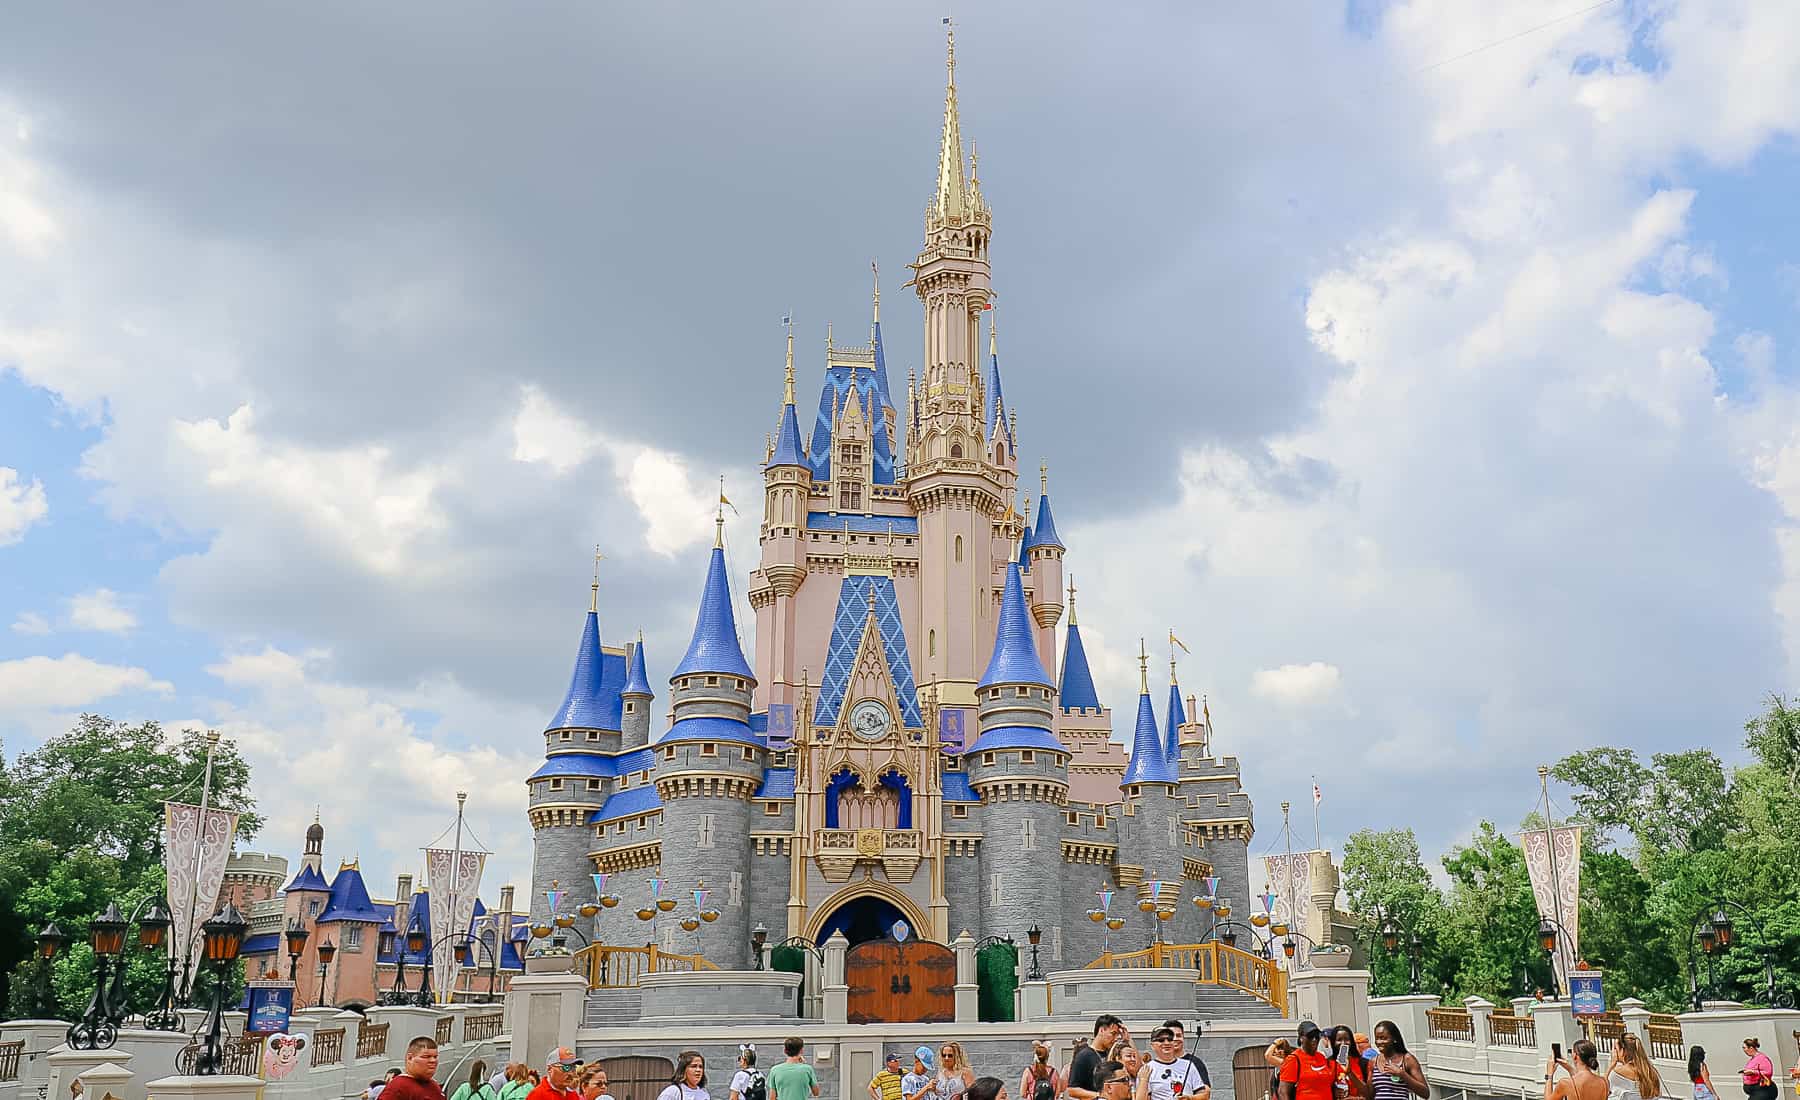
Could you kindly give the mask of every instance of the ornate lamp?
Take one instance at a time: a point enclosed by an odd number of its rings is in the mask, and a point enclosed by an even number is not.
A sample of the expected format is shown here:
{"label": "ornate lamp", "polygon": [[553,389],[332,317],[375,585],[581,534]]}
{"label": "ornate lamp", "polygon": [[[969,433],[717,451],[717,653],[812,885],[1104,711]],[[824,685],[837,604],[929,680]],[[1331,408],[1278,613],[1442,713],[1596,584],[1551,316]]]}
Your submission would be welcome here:
{"label": "ornate lamp", "polygon": [[39,1012],[42,1018],[53,1020],[58,1012],[50,979],[54,960],[67,941],[67,936],[54,921],[43,926],[35,938],[37,956],[40,961],[39,974]]}
{"label": "ornate lamp", "polygon": [[297,982],[297,965],[299,957],[303,954],[305,946],[310,934],[304,924],[297,918],[286,927],[284,935],[287,952],[290,958],[289,982]]}
{"label": "ornate lamp", "polygon": [[1557,930],[1554,924],[1547,918],[1540,921],[1538,929],[1539,942],[1542,950],[1547,954],[1553,954],[1557,947]]}
{"label": "ornate lamp", "polygon": [[767,941],[768,929],[759,921],[751,931],[751,944],[753,948],[753,970],[763,970],[763,948]]}
{"label": "ornate lamp", "polygon": [[409,923],[406,935],[406,944],[408,953],[415,955],[425,951],[427,935],[416,912]]}
{"label": "ornate lamp", "polygon": [[1733,923],[1722,907],[1715,912],[1710,921],[1710,926],[1715,934],[1720,950],[1729,949],[1733,943],[1734,933]]}
{"label": "ornate lamp", "polygon": [[319,961],[322,967],[329,966],[335,955],[337,949],[335,944],[328,940],[321,943],[316,950]]}
{"label": "ornate lamp", "polygon": [[1042,935],[1042,928],[1035,922],[1027,931],[1027,937],[1031,950],[1031,962],[1026,981],[1042,981],[1044,977],[1039,962],[1039,947]]}
{"label": "ornate lamp", "polygon": [[1379,929],[1379,934],[1385,951],[1391,954],[1397,950],[1399,941],[1400,931],[1393,919],[1389,918],[1383,921]]}
{"label": "ornate lamp", "polygon": [[1226,947],[1235,947],[1237,940],[1237,933],[1233,930],[1228,928],[1218,936],[1220,940]]}
{"label": "ornate lamp", "polygon": [[151,907],[139,920],[138,942],[140,947],[153,950],[164,946],[167,932],[172,922],[171,914],[160,896],[152,902]]}
{"label": "ornate lamp", "polygon": [[200,1043],[195,1069],[195,1075],[217,1075],[223,1071],[223,1050],[221,1036],[224,995],[228,971],[237,959],[249,927],[248,923],[235,906],[228,902],[219,912],[202,924],[203,961],[215,965],[216,978],[212,1003],[205,1026],[205,1039]]}
{"label": "ornate lamp", "polygon": [[1295,958],[1297,944],[1294,939],[1290,937],[1284,939],[1282,947],[1284,956],[1289,959]]}
{"label": "ornate lamp", "polygon": [[106,957],[116,956],[122,952],[128,923],[115,902],[109,902],[105,912],[90,923],[90,943],[96,955]]}
{"label": "ornate lamp", "polygon": [[48,961],[54,959],[67,941],[67,936],[54,921],[44,926],[35,938],[39,960]]}

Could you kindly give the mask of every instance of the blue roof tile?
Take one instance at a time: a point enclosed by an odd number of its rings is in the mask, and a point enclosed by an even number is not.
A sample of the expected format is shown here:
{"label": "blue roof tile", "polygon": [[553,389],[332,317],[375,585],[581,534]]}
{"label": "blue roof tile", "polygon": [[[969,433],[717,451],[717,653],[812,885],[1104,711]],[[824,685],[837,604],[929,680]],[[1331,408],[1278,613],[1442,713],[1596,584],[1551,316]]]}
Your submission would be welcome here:
{"label": "blue roof tile", "polygon": [[331,882],[329,901],[317,920],[319,924],[338,922],[361,922],[382,923],[388,916],[373,904],[358,868],[353,865],[341,868]]}
{"label": "blue roof tile", "polygon": [[787,402],[783,407],[774,451],[765,468],[784,466],[809,466],[804,447],[800,439],[795,406]]}
{"label": "blue roof tile", "polygon": [[617,773],[615,764],[608,758],[576,753],[553,755],[528,777],[528,781],[550,777],[615,777]]}
{"label": "blue roof tile", "polygon": [[715,546],[712,550],[694,630],[688,649],[673,675],[678,677],[695,673],[716,673],[754,678],[739,645],[724,558],[723,550]]}
{"label": "blue roof tile", "polygon": [[752,732],[746,722],[718,716],[697,716],[684,718],[673,723],[655,743],[661,745],[681,741],[726,741],[763,747],[764,741]]}
{"label": "blue roof tile", "polygon": [[1060,691],[1060,705],[1064,710],[1087,709],[1099,709],[1100,705],[1078,626],[1072,621],[1067,630]]}
{"label": "blue roof tile", "polygon": [[880,392],[884,387],[877,377],[877,372],[867,367],[839,365],[828,367],[821,391],[819,409],[811,437],[807,458],[816,480],[829,480],[831,476],[832,412],[846,403],[854,380],[854,393],[871,408],[872,476],[875,484],[895,484],[894,459],[889,446],[885,411],[892,403]]}
{"label": "blue roof tile", "polygon": [[641,635],[628,656],[628,676],[621,693],[644,696],[655,696],[648,679],[643,640]]}
{"label": "blue roof tile", "polygon": [[976,803],[980,801],[971,788],[968,775],[960,771],[944,771],[941,777],[942,798],[947,803]]}
{"label": "blue roof tile", "polygon": [[1121,785],[1137,783],[1176,783],[1176,778],[1165,754],[1157,726],[1150,697],[1147,691],[1140,694],[1132,749]]}
{"label": "blue roof tile", "polygon": [[1007,579],[1002,601],[995,645],[991,659],[979,683],[983,688],[1002,683],[1023,683],[1053,686],[1043,666],[1035,647],[1032,622],[1025,605],[1018,562],[1008,563]]}
{"label": "blue roof tile", "polygon": [[919,532],[918,520],[914,517],[832,512],[808,512],[807,525],[810,530],[827,532],[848,530],[852,534],[886,535],[890,528],[895,536],[916,536]]}
{"label": "blue roof tile", "polygon": [[1002,726],[991,728],[981,734],[973,745],[966,751],[970,753],[999,749],[1041,749],[1065,753],[1069,752],[1050,731],[1040,727],[1018,726]]}
{"label": "blue roof tile", "polygon": [[330,888],[319,872],[310,865],[303,863],[300,870],[289,884],[283,889],[287,892],[308,891],[327,892]]}
{"label": "blue roof tile", "polygon": [[605,803],[588,817],[588,824],[598,824],[621,819],[660,809],[662,804],[654,786],[643,786],[621,790],[609,797]]}
{"label": "blue roof tile", "polygon": [[1040,497],[1035,524],[1028,534],[1025,545],[1028,550],[1043,547],[1065,548],[1056,530],[1053,514],[1047,492]]}
{"label": "blue roof tile", "polygon": [[762,784],[752,797],[766,799],[789,799],[794,797],[796,784],[796,775],[794,769],[781,769],[771,768],[765,770]]}
{"label": "blue roof tile", "polygon": [[564,701],[546,727],[546,731],[577,728],[619,731],[622,713],[620,694],[624,677],[624,660],[621,655],[605,653],[601,647],[597,614],[591,610],[586,616],[569,688]]}
{"label": "blue roof tile", "polygon": [[814,719],[815,724],[829,726],[837,724],[868,614],[870,590],[875,593],[875,612],[891,679],[900,704],[902,727],[916,729],[923,726],[896,590],[891,577],[849,576],[842,578]]}
{"label": "blue roof tile", "polygon": [[1180,696],[1179,685],[1171,680],[1164,733],[1164,755],[1171,765],[1179,765],[1179,727],[1186,722],[1185,709]]}
{"label": "blue roof tile", "polygon": [[274,953],[280,945],[282,933],[265,933],[247,937],[243,942],[240,948],[240,955],[257,955]]}
{"label": "blue roof tile", "polygon": [[989,387],[992,397],[992,408],[987,435],[991,439],[996,429],[1003,433],[1009,445],[1015,445],[1012,435],[1010,424],[1006,418],[997,353],[990,355],[990,374]]}

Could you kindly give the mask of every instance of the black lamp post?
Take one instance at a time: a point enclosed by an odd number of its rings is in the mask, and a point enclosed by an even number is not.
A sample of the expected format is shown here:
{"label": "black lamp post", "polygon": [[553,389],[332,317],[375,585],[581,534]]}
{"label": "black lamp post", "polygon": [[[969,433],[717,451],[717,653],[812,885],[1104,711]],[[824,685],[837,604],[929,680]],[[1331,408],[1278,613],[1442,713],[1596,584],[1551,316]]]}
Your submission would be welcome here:
{"label": "black lamp post", "polygon": [[753,950],[753,969],[759,971],[763,969],[763,948],[767,941],[768,929],[759,921],[751,931],[751,943]]}
{"label": "black lamp post", "polygon": [[50,922],[42,928],[35,938],[40,968],[39,1012],[42,1019],[54,1019],[57,1007],[51,982],[54,960],[68,939],[55,922]]}
{"label": "black lamp post", "polygon": [[1564,992],[1557,978],[1555,959],[1560,935],[1568,936],[1569,932],[1561,923],[1550,917],[1542,917],[1537,928],[1537,936],[1540,948],[1549,957],[1550,967],[1551,992],[1555,998],[1560,998]]}
{"label": "black lamp post", "polygon": [[379,948],[383,953],[392,952],[396,963],[395,983],[389,993],[383,996],[382,1001],[386,1005],[430,1004],[430,969],[428,964],[420,964],[424,974],[419,993],[415,996],[405,985],[407,955],[418,956],[424,952],[427,936],[418,916],[415,912],[410,918],[404,937],[394,931],[382,931]]}
{"label": "black lamp post", "polygon": [[95,960],[95,989],[87,1009],[82,1018],[71,1025],[64,1036],[70,1049],[83,1050],[111,1048],[117,1037],[117,1025],[113,1008],[110,976],[113,959],[122,953],[128,923],[115,902],[110,902],[106,910],[90,922],[89,937]]}
{"label": "black lamp post", "polygon": [[249,926],[247,921],[233,904],[227,902],[219,912],[202,924],[203,947],[202,964],[212,963],[216,973],[212,1002],[205,1025],[205,1035],[196,1058],[195,1075],[217,1075],[222,1071],[224,1052],[221,1037],[225,990],[229,972],[237,960]]}
{"label": "black lamp post", "polygon": [[290,962],[290,983],[297,983],[297,963],[304,951],[305,945],[309,937],[309,931],[297,917],[285,930],[285,940]]}
{"label": "black lamp post", "polygon": [[[152,951],[163,949],[171,922],[171,917],[161,895],[139,901],[127,926],[134,921],[138,924],[137,946]],[[128,954],[121,936],[120,955],[114,968],[110,997],[111,1020],[115,1027],[122,1026],[128,1011],[128,1001],[125,985]],[[146,1026],[150,1027],[152,1018],[158,1023],[164,1022],[161,1018],[166,1002],[159,999],[156,1010],[146,1015]],[[155,1030],[173,1030],[159,1027]]]}
{"label": "black lamp post", "polygon": [[[1706,1000],[1722,998],[1715,960],[1738,946],[1752,946],[1761,957],[1764,971],[1764,995],[1770,1008],[1792,1008],[1796,1002],[1792,992],[1778,985],[1774,968],[1775,957],[1765,929],[1752,911],[1731,899],[1721,899],[1696,915],[1690,942],[1690,977],[1695,1011],[1700,1011]],[[1732,917],[1733,912],[1748,922],[1756,940],[1753,944],[1744,941]],[[1704,986],[1699,981],[1698,964],[1692,951],[1696,940],[1706,961],[1707,980]]]}
{"label": "black lamp post", "polygon": [[1383,919],[1377,932],[1383,948],[1389,956],[1396,955],[1402,948],[1403,940],[1409,963],[1409,991],[1415,995],[1420,992],[1421,965],[1423,942],[1418,933],[1390,916]]}
{"label": "black lamp post", "polygon": [[325,940],[319,944],[316,950],[318,961],[318,986],[316,998],[316,1007],[324,1007],[328,1003],[325,995],[327,972],[337,950],[335,943],[329,940]]}
{"label": "black lamp post", "polygon": [[1042,930],[1035,922],[1027,931],[1027,937],[1031,950],[1030,964],[1027,975],[1027,981],[1042,981],[1046,978],[1040,966],[1039,957],[1039,947],[1042,934]]}

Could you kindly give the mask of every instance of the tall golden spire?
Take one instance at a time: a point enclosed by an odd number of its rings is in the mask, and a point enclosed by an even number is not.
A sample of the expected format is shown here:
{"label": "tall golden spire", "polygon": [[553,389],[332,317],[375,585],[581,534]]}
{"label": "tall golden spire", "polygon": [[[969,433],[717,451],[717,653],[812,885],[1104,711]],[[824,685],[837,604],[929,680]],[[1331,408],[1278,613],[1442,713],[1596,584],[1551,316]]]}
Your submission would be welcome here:
{"label": "tall golden spire", "polygon": [[787,326],[785,375],[784,390],[784,403],[789,406],[795,405],[795,381],[793,329],[791,319]]}
{"label": "tall golden spire", "polygon": [[604,558],[600,546],[596,544],[594,552],[594,564],[593,577],[591,585],[591,592],[590,611],[597,613],[598,595],[598,576],[601,562]]}
{"label": "tall golden spire", "polygon": [[989,319],[989,349],[990,359],[997,359],[997,324],[996,315],[997,311],[990,309],[988,311]]}
{"label": "tall golden spire", "polygon": [[1144,639],[1140,636],[1140,694],[1148,694],[1147,666],[1148,660],[1147,648]]}
{"label": "tall golden spire", "polygon": [[1074,578],[1071,571],[1068,581],[1068,601],[1069,623],[1071,627],[1078,625],[1075,606],[1075,599],[1077,590]]}
{"label": "tall golden spire", "polygon": [[872,323],[879,324],[879,313],[880,297],[878,263],[871,259],[871,267],[873,287],[873,300]]}
{"label": "tall golden spire", "polygon": [[955,82],[954,27],[947,18],[947,81],[944,118],[941,139],[937,186],[931,210],[933,220],[941,224],[960,224],[971,210],[967,180],[965,176]]}

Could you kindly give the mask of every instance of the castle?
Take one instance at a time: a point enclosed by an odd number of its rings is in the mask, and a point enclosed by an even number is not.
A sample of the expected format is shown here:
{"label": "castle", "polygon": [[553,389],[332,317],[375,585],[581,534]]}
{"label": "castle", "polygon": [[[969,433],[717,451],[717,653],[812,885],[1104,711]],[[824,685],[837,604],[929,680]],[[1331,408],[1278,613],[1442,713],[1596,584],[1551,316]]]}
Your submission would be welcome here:
{"label": "castle", "polygon": [[[691,641],[668,681],[667,729],[652,730],[657,703],[643,643],[604,644],[595,583],[566,697],[544,731],[546,762],[528,778],[528,813],[534,832],[533,923],[546,920],[553,881],[561,913],[598,910],[579,925],[588,941],[700,953],[726,969],[750,966],[752,929],[816,944],[840,930],[853,942],[908,934],[945,943],[963,931],[1025,942],[1028,927],[1041,926],[1047,968],[1082,967],[1101,953],[1106,924],[1089,918],[1102,890],[1119,890],[1110,913],[1132,919],[1115,940],[1148,941],[1151,928],[1136,904],[1157,883],[1176,911],[1162,929],[1165,940],[1198,943],[1212,918],[1189,901],[1215,876],[1217,895],[1248,906],[1252,811],[1235,758],[1215,756],[1209,719],[1171,678],[1160,724],[1142,665],[1127,759],[1113,742],[1112,712],[1098,698],[1075,615],[1075,596],[1042,467],[1035,510],[1019,480],[1017,409],[1004,401],[994,327],[980,358],[981,318],[992,306],[992,213],[960,136],[952,36],[937,171],[912,284],[923,310],[923,365],[907,373],[903,407],[890,388],[876,283],[870,344],[844,348],[827,339],[824,379],[810,433],[801,435],[790,326],[783,403],[765,455],[759,563],[746,590],[754,614],[754,669],[739,642],[720,531],[707,566]],[[707,920],[640,920],[653,898],[687,899],[703,888]]]}

